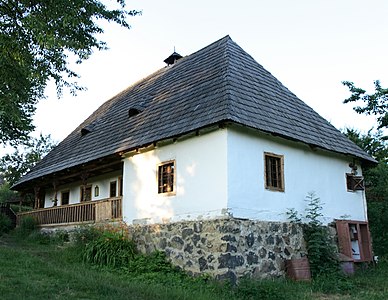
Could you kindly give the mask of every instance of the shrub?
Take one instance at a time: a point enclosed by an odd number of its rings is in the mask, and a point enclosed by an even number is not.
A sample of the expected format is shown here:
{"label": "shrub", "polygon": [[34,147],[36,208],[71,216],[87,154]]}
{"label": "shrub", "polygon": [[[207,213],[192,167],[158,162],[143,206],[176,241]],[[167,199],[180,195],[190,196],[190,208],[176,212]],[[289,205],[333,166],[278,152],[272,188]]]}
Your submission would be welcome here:
{"label": "shrub", "polygon": [[122,267],[126,267],[129,263],[134,257],[136,253],[136,247],[133,241],[128,239],[124,235],[113,232],[105,231],[96,239],[91,241],[85,245],[83,256],[84,261],[90,263],[95,264],[101,266],[105,266],[115,268]]}
{"label": "shrub", "polygon": [[45,232],[41,232],[37,230],[30,232],[28,236],[26,238],[28,241],[33,242],[39,244],[46,245],[50,244],[52,240],[50,234]]}
{"label": "shrub", "polygon": [[10,218],[7,215],[3,214],[0,213],[0,236],[5,233],[8,233],[12,228],[12,222]]}
{"label": "shrub", "polygon": [[368,202],[368,217],[370,229],[373,239],[373,250],[376,255],[381,256],[388,253],[388,217],[387,219],[388,211],[388,201],[382,201],[379,202],[375,201]]}
{"label": "shrub", "polygon": [[69,233],[67,231],[63,230],[57,230],[52,234],[52,238],[56,244],[57,243],[62,244],[66,242],[69,242],[70,238]]}
{"label": "shrub", "polygon": [[101,233],[102,232],[98,230],[94,227],[88,226],[83,226],[85,227],[80,227],[73,231],[72,231],[70,240],[77,246],[84,246],[88,243],[93,241],[100,237]]}
{"label": "shrub", "polygon": [[128,272],[136,274],[145,273],[151,273],[156,272],[164,274],[171,273],[175,273],[179,271],[176,266],[175,268],[169,261],[167,261],[165,253],[160,251],[156,251],[148,255],[143,255],[139,254],[133,257],[129,262],[126,269]]}
{"label": "shrub", "polygon": [[26,237],[31,234],[31,233],[37,229],[37,224],[36,220],[32,217],[31,216],[22,217],[19,225],[16,229],[16,232],[18,236],[22,237]]}
{"label": "shrub", "polygon": [[336,249],[330,236],[329,228],[322,223],[320,219],[323,215],[321,212],[323,207],[322,206],[320,198],[316,196],[313,191],[306,196],[307,206],[305,210],[305,216],[298,217],[298,212],[291,208],[287,213],[290,220],[296,223],[301,223],[303,218],[308,222],[302,223],[304,236],[307,246],[308,260],[309,260],[312,276],[316,277],[320,275],[338,273],[339,261],[338,263]]}

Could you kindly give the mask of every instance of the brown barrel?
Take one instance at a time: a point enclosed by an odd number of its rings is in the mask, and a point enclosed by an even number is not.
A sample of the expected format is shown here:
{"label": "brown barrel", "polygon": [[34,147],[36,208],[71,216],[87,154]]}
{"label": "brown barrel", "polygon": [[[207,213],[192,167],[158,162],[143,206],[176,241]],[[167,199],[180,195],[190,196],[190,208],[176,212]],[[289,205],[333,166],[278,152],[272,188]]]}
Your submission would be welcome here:
{"label": "brown barrel", "polygon": [[295,280],[307,281],[311,280],[311,274],[310,269],[309,262],[307,257],[304,257],[300,258],[296,258],[289,260],[286,261],[286,268],[287,276],[292,279]]}

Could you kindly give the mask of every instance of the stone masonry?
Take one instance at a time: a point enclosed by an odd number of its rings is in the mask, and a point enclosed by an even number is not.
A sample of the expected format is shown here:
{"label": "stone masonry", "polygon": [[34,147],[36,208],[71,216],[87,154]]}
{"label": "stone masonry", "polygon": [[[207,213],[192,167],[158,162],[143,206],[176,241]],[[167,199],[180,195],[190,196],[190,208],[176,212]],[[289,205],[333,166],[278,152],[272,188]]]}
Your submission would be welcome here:
{"label": "stone masonry", "polygon": [[138,246],[138,250],[144,253],[149,253],[157,250],[164,251],[173,264],[193,275],[206,273],[218,279],[228,279],[234,281],[243,276],[250,276],[259,278],[278,277],[285,275],[285,261],[292,258],[296,258],[306,254],[306,250],[301,227],[297,224],[289,223],[269,222],[246,220],[231,218],[224,218],[215,220],[189,221],[164,224],[142,225],[131,225],[128,230]]}

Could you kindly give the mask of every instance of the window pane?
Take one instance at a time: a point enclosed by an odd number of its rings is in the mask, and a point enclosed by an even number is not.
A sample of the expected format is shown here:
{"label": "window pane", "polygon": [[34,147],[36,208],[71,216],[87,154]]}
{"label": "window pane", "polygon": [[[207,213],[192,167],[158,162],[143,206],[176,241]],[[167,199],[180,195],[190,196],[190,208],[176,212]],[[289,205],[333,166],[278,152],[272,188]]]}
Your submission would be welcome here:
{"label": "window pane", "polygon": [[116,181],[112,181],[114,182],[110,182],[110,197],[116,197]]}
{"label": "window pane", "polygon": [[174,191],[174,162],[169,162],[158,167],[158,193],[169,193]]}
{"label": "window pane", "polygon": [[282,156],[273,155],[269,154],[265,154],[265,178],[266,188],[283,191],[283,173]]}
{"label": "window pane", "polygon": [[65,191],[67,192],[62,192],[61,195],[61,205],[65,205],[69,204],[69,191]]}

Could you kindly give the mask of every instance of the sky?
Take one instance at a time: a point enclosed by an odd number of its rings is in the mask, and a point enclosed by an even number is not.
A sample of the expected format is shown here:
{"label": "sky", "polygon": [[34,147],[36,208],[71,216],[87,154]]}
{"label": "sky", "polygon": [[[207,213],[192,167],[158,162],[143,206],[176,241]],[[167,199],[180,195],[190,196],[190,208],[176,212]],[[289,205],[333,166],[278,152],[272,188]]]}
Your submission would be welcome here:
{"label": "sky", "polygon": [[63,139],[104,102],[137,81],[165,66],[164,61],[174,50],[184,57],[227,35],[302,100],[339,129],[347,127],[355,128],[365,132],[375,124],[375,119],[357,114],[352,110],[352,105],[341,102],[351,94],[340,81],[349,80],[372,93],[374,80],[379,79],[384,87],[388,87],[388,1],[384,0],[251,0],[230,1],[213,0],[179,1],[135,0],[126,2],[128,9],[142,10],[142,15],[129,18],[130,30],[124,29],[115,24],[103,23],[105,32],[100,38],[108,43],[109,50],[95,53],[84,64],[71,66],[81,77],[78,82],[88,89],[74,97],[67,93],[61,99],[57,99],[54,86],[49,84],[45,98],[38,105],[34,121],[36,128],[35,135],[50,134],[54,140],[59,141]]}

